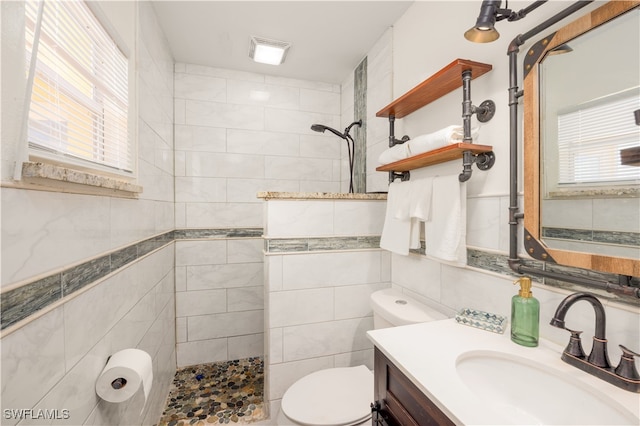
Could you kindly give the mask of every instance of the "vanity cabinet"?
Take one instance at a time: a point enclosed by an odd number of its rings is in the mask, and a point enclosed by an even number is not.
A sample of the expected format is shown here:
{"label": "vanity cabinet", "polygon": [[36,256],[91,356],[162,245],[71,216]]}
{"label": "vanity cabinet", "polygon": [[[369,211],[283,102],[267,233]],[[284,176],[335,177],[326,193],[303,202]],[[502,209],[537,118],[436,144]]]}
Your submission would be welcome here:
{"label": "vanity cabinet", "polygon": [[372,418],[372,425],[405,426],[437,426],[456,425],[421,391],[376,347],[374,351],[375,400],[378,407]]}

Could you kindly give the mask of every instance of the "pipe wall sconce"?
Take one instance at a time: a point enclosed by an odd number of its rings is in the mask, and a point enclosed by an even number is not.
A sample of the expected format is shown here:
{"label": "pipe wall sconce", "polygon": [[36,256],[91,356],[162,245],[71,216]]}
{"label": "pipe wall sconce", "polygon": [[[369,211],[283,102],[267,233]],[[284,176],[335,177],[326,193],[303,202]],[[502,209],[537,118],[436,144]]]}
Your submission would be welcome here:
{"label": "pipe wall sconce", "polygon": [[475,25],[464,33],[464,36],[467,40],[478,43],[486,43],[494,41],[498,39],[500,35],[495,28],[495,23],[502,20],[515,21],[522,19],[530,12],[548,1],[546,0],[537,1],[517,12],[507,8],[501,8],[501,0],[483,0],[477,20]]}

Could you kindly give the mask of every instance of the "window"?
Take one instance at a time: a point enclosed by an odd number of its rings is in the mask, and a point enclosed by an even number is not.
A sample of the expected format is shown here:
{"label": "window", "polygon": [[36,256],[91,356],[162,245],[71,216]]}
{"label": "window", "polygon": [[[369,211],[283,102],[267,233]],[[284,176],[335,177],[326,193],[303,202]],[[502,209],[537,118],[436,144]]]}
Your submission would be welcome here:
{"label": "window", "polygon": [[635,124],[634,111],[640,108],[640,97],[637,90],[631,90],[609,97],[584,104],[578,108],[558,115],[559,181],[559,185],[576,184],[600,184],[607,183],[614,184],[624,182],[640,183],[640,167],[621,164],[620,150],[640,146],[640,126]]}
{"label": "window", "polygon": [[133,170],[133,152],[129,132],[128,60],[84,1],[48,1],[27,0],[25,5],[26,21],[26,70],[31,88],[27,134],[30,156],[102,171],[131,175]]}

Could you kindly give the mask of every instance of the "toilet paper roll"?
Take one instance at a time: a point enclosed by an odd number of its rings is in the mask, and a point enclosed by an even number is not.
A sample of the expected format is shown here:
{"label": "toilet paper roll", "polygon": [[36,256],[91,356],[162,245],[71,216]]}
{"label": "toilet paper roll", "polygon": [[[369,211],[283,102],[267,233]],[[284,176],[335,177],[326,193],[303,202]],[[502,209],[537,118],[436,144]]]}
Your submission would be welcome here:
{"label": "toilet paper roll", "polygon": [[112,355],[98,378],[96,385],[96,392],[100,398],[108,402],[115,403],[121,403],[131,398],[138,390],[142,384],[144,390],[145,404],[148,397],[152,384],[153,377],[152,366],[152,360],[149,354],[139,349],[124,349]]}

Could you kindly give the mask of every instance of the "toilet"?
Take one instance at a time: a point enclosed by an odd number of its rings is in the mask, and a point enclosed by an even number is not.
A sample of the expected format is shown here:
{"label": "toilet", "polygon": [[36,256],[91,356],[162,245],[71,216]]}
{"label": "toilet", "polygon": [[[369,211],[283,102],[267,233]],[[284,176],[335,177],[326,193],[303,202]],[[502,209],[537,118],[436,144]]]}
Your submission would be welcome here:
{"label": "toilet", "polygon": [[[335,426],[356,426],[370,423],[371,415],[370,405],[374,399],[374,373],[364,365],[352,367],[323,369],[310,374],[301,378],[288,388],[282,399],[278,425]],[[393,289],[385,289],[372,293],[370,300],[376,329],[433,321],[447,318],[445,315],[414,300]]]}

